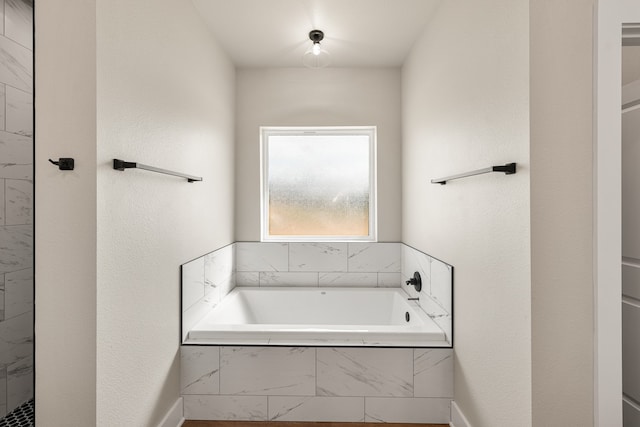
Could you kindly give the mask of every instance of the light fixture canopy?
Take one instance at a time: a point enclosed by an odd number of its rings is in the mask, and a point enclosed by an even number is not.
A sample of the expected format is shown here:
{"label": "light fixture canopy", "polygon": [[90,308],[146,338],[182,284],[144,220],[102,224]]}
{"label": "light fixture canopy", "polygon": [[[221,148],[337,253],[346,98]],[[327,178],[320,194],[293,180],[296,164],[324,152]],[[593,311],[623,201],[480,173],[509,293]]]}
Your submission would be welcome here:
{"label": "light fixture canopy", "polygon": [[303,64],[308,67],[313,68],[319,68],[326,67],[330,62],[330,57],[327,51],[323,49],[320,43],[324,38],[324,32],[316,29],[309,32],[309,38],[312,42],[312,47],[303,54]]}

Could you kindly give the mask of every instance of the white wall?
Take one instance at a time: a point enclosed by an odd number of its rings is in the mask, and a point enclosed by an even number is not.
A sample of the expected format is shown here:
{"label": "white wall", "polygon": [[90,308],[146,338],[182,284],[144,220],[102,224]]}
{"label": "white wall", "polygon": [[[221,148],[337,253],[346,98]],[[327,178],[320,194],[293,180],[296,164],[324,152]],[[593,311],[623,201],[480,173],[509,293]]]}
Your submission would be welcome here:
{"label": "white wall", "polygon": [[[454,295],[455,401],[474,427],[531,426],[530,270],[529,195],[529,77],[528,0],[444,1],[421,39],[417,42],[403,68],[403,242],[455,266]],[[462,179],[443,186],[430,184],[429,179],[515,161],[519,169],[516,175],[492,174]]]}
{"label": "white wall", "polygon": [[[594,362],[593,311],[593,202],[593,75],[592,70],[593,2],[580,0],[560,2],[552,0],[536,0],[531,3],[531,185],[532,295],[532,401],[534,426],[593,425]],[[615,426],[612,419],[604,425]]]}
{"label": "white wall", "polygon": [[[179,396],[179,264],[233,242],[233,157],[234,67],[218,47],[189,0],[98,1],[97,14],[97,266],[97,425],[155,426]],[[141,171],[116,172],[112,168],[113,157],[203,176],[204,182],[190,183],[183,179]]]}
{"label": "white wall", "polygon": [[[179,264],[233,241],[233,133],[234,69],[227,57],[219,50],[188,0],[112,1],[69,0],[56,3],[40,2],[36,8],[37,46],[37,196],[37,345],[36,414],[41,423],[66,426],[113,425],[155,426],[179,397]],[[203,176],[205,182],[189,184],[184,180],[136,170],[117,172],[112,169],[112,158],[120,158]],[[47,157],[75,156],[76,171],[62,173],[46,162]]]}
{"label": "white wall", "polygon": [[242,69],[237,73],[236,117],[236,241],[260,241],[260,159],[259,126],[338,126],[377,125],[378,171],[378,241],[400,241],[401,207],[401,191],[400,70],[395,68],[383,69],[360,69],[338,68],[314,69]]}
{"label": "white wall", "polygon": [[[96,179],[95,171],[96,145],[95,1],[65,0],[54,2],[37,2],[35,9],[36,43],[36,99],[35,196],[37,203],[35,214],[36,299],[37,305],[35,328],[36,344],[36,416],[39,426],[45,419],[49,425],[63,425],[71,427],[85,427],[95,424],[96,384]],[[47,158],[75,157],[76,169],[72,172],[62,172],[48,163]],[[71,401],[74,409],[68,410]]]}

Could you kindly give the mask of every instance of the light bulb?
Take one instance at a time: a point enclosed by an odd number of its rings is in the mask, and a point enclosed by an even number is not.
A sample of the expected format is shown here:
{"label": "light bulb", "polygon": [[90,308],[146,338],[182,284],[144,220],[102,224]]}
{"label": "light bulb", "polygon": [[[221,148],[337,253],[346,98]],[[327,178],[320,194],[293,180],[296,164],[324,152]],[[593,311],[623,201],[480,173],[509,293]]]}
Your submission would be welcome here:
{"label": "light bulb", "polygon": [[314,42],[312,48],[312,53],[316,56],[320,55],[321,51],[321,47],[319,42]]}

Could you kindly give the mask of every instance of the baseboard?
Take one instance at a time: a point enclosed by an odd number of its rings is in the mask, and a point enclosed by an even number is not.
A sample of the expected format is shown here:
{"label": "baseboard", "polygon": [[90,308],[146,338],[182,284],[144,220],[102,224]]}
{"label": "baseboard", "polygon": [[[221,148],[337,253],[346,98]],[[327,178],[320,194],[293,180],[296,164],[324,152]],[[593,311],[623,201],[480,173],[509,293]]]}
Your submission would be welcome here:
{"label": "baseboard", "polygon": [[460,409],[453,400],[451,403],[451,418],[450,427],[472,427]]}
{"label": "baseboard", "polygon": [[159,424],[158,427],[181,427],[185,420],[183,414],[183,398],[181,397],[177,399],[177,400],[167,413],[163,419]]}

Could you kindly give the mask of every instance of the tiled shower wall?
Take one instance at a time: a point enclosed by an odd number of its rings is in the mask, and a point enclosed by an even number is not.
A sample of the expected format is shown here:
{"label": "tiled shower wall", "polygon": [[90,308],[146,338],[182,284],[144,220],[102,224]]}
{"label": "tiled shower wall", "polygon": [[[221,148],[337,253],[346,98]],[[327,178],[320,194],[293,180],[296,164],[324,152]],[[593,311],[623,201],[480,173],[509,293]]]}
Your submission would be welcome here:
{"label": "tiled shower wall", "polygon": [[0,344],[0,417],[33,397],[33,186],[33,120],[32,1],[22,0],[0,0]]}
{"label": "tiled shower wall", "polygon": [[[235,420],[447,423],[453,391],[453,350],[449,348],[381,348],[181,346],[181,380],[185,418],[190,419]],[[183,340],[191,327],[235,286],[322,286],[403,287],[413,296],[418,296],[422,307],[445,331],[450,342],[452,338],[452,299],[453,267],[401,243],[277,243],[239,242],[182,265],[183,309]],[[424,286],[419,294],[403,283],[419,270]]]}

